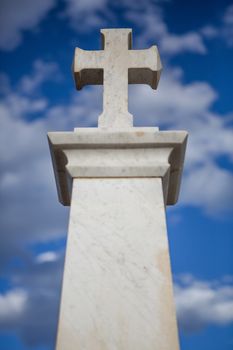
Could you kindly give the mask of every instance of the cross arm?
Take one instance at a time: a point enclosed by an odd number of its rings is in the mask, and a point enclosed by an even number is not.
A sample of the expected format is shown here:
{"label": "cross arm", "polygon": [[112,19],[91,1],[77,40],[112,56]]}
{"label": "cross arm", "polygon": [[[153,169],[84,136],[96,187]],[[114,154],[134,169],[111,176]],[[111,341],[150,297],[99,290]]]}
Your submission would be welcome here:
{"label": "cross arm", "polygon": [[151,48],[143,50],[130,50],[128,51],[131,63],[128,74],[129,74],[129,84],[146,84],[150,85],[152,89],[156,89],[159,82],[162,66],[157,46],[153,45]]}
{"label": "cross arm", "polygon": [[76,87],[79,91],[83,86],[88,85],[99,85],[103,84],[103,63],[104,51],[101,50],[97,51],[91,51],[83,50],[79,48],[76,48],[72,68],[73,73]]}

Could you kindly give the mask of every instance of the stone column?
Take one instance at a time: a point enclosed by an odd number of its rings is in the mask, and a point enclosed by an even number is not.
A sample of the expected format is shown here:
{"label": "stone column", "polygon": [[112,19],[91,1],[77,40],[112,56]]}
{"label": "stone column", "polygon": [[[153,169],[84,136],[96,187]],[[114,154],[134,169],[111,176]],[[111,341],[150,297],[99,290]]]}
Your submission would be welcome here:
{"label": "stone column", "polygon": [[185,150],[187,133],[183,131],[160,132],[155,128],[133,128],[118,130],[89,128],[77,129],[73,132],[56,132],[48,134],[60,203],[71,206],[69,227],[60,311],[56,350],[179,350],[175,308],[173,296],[165,213],[165,206],[177,202]]}

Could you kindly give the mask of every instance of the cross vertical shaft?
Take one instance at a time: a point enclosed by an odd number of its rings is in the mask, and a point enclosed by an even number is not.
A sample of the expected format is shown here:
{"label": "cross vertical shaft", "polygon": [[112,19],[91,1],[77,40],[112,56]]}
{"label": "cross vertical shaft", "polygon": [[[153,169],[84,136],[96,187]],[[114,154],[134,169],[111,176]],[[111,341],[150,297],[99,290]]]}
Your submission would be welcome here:
{"label": "cross vertical shaft", "polygon": [[131,31],[126,29],[119,32],[115,31],[101,30],[104,40],[105,59],[104,70],[104,84],[103,107],[103,112],[99,119],[99,126],[103,125],[103,126],[115,124],[117,119],[117,126],[132,126],[133,124],[132,116],[128,111],[128,68],[126,64],[128,61],[128,50],[130,49],[131,35]]}

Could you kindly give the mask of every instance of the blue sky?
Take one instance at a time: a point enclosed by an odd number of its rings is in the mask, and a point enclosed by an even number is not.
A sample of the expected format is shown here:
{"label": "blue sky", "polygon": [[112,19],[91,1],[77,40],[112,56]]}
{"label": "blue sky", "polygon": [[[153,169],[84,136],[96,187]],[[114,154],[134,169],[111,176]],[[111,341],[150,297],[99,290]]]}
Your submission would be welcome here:
{"label": "blue sky", "polygon": [[95,50],[100,48],[100,28],[117,27],[133,28],[133,48],[146,48],[154,44],[158,45],[163,65],[163,71],[157,92],[147,86],[129,86],[129,109],[137,126],[158,126],[162,129],[184,129],[190,132],[179,204],[168,208],[167,215],[172,268],[181,346],[181,350],[233,350],[233,172],[233,68],[233,4],[229,1],[141,0],[42,0],[38,1],[22,0],[2,0],[0,15],[0,97],[0,159],[1,163],[0,180],[1,217],[0,274],[0,350],[53,350],[56,330],[68,218],[68,209],[58,203],[53,173],[46,136],[47,131],[70,130],[79,126],[95,126],[102,107],[102,87],[86,87],[77,93],[71,74],[71,66],[75,46]]}

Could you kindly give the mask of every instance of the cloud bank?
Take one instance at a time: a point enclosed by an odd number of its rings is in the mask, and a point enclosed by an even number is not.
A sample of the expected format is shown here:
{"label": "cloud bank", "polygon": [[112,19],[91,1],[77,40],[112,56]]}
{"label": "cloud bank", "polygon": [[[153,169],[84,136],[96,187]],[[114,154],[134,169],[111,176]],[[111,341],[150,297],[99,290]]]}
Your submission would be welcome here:
{"label": "cloud bank", "polygon": [[188,280],[186,275],[185,281],[181,276],[178,283],[175,286],[175,293],[177,313],[180,328],[184,331],[193,332],[201,329],[208,325],[214,325],[223,326],[233,322],[233,285],[224,283],[223,281],[200,281],[195,279],[190,275]]}
{"label": "cloud bank", "polygon": [[12,288],[4,293],[0,294],[0,325],[1,331],[5,330],[15,332],[19,334],[25,345],[30,347],[37,346],[54,346],[57,325],[59,302],[60,298],[61,280],[64,256],[60,251],[55,252],[45,251],[34,258],[31,256],[27,256],[27,264],[20,270],[14,267],[11,271],[11,280]]}
{"label": "cloud bank", "polygon": [[14,49],[21,44],[23,37],[23,32],[26,30],[34,30],[47,15],[50,10],[55,6],[56,2],[55,0],[42,0],[38,1],[24,0],[1,0],[0,9],[0,49],[9,51]]}
{"label": "cloud bank", "polygon": [[[0,156],[1,166],[0,177],[1,219],[2,227],[0,252],[2,270],[16,257],[20,263],[16,269],[14,264],[4,277],[10,281],[10,288],[0,295],[0,329],[17,331],[28,346],[48,344],[53,346],[55,337],[64,254],[51,248],[35,254],[31,253],[29,247],[35,243],[52,241],[64,236],[67,230],[68,211],[58,203],[54,178],[46,136],[47,131],[64,130],[71,130],[75,127],[96,126],[98,117],[102,108],[102,87],[86,88],[79,93],[72,92],[68,103],[52,102],[43,93],[44,84],[48,84],[62,78],[57,62],[36,59],[32,71],[28,71],[15,83],[4,73],[0,74],[0,91],[2,99],[0,105]],[[129,88],[130,111],[134,114],[135,125],[159,126],[163,129],[185,129],[190,131],[180,203],[184,206],[195,206],[212,216],[229,214],[233,207],[233,176],[227,168],[223,168],[218,159],[224,158],[232,165],[233,131],[231,124],[233,111],[226,114],[219,114],[214,111],[214,104],[220,98],[218,93],[207,81],[197,81],[185,82],[184,73],[180,67],[171,66],[171,58],[184,53],[207,54],[207,40],[221,37],[230,47],[232,43],[232,7],[227,8],[218,28],[210,24],[202,28],[178,34],[171,31],[164,19],[161,3],[146,0],[142,3],[128,0],[113,1],[103,0],[66,0],[61,18],[67,20],[76,33],[100,28],[110,24],[116,27],[123,18],[131,26],[135,26],[135,48],[142,48],[157,42],[168,67],[162,76],[158,91],[154,92],[147,86],[133,86]],[[233,293],[232,280],[224,281],[201,281],[191,276],[177,278],[175,286],[177,309],[180,329],[186,332],[194,332],[210,324],[219,326],[230,324],[233,319]],[[13,50],[23,43],[24,33],[42,28],[44,19],[57,4],[52,0],[33,2],[27,0],[5,1],[1,3],[0,27],[1,31],[0,48],[7,51]],[[117,18],[115,9],[123,9],[121,19]]]}

